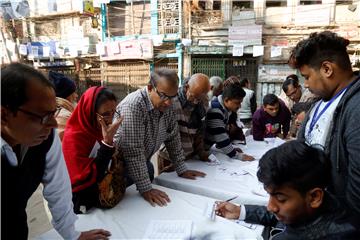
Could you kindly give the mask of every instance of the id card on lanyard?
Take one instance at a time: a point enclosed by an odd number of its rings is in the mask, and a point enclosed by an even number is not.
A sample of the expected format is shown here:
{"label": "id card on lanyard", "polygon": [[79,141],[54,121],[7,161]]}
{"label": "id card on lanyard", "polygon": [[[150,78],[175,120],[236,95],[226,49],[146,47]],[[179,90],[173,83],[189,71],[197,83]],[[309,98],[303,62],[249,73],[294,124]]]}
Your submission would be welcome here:
{"label": "id card on lanyard", "polygon": [[316,108],[310,123],[309,129],[306,135],[308,139],[309,137],[310,139],[311,132],[313,131],[314,127],[321,117],[331,105],[336,99],[340,96],[350,87],[357,81],[355,80],[356,81],[352,81],[348,86],[344,88],[340,91],[334,96],[329,100],[322,110],[318,114],[320,106],[325,102],[322,99],[319,103]]}

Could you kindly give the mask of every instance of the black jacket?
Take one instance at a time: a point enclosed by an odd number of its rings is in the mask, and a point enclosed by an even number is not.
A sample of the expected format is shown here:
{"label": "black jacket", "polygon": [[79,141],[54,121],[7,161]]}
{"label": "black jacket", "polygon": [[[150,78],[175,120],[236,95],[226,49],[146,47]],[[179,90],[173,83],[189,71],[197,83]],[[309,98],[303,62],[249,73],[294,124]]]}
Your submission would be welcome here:
{"label": "black jacket", "polygon": [[326,193],[325,199],[320,210],[314,219],[304,224],[292,225],[285,225],[277,221],[275,215],[267,211],[265,206],[246,205],[246,217],[245,221],[251,223],[260,224],[272,227],[282,228],[283,230],[269,238],[272,240],[314,240],[327,239],[334,240],[347,239],[352,240],[359,239],[360,234],[359,229],[355,222],[355,218],[350,216],[342,207],[341,209],[339,202],[333,197]]}
{"label": "black jacket", "polygon": [[[332,180],[329,187],[329,191],[339,199],[344,207],[348,207],[350,212],[355,212],[360,223],[360,121],[360,83],[359,76],[355,83],[347,90],[337,106],[333,116],[332,122],[325,145],[325,152],[330,160],[331,164],[331,172]],[[299,129],[298,139],[303,140],[305,139],[305,128],[306,124],[309,119],[309,113],[305,119],[300,130]]]}

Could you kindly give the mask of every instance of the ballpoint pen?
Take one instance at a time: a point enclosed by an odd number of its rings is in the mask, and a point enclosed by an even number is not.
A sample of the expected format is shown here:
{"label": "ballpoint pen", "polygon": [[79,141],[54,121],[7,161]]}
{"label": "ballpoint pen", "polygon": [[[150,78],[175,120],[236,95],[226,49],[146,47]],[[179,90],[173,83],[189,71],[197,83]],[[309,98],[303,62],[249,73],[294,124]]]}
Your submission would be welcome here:
{"label": "ballpoint pen", "polygon": [[[213,205],[212,211],[211,213],[211,217],[210,217],[212,221],[214,221],[216,217],[216,210],[217,204],[216,201]],[[237,198],[238,196],[239,195],[235,196],[229,199],[225,200],[225,202],[229,202]]]}
{"label": "ballpoint pen", "polygon": [[227,200],[225,200],[225,202],[229,202],[237,198],[239,196],[235,196]]}

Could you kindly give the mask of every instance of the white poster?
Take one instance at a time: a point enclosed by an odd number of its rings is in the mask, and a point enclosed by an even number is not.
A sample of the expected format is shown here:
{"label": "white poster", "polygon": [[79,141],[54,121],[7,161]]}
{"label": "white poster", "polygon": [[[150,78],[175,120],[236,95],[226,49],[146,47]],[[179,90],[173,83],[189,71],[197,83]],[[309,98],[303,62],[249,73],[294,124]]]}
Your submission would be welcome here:
{"label": "white poster", "polygon": [[244,50],[244,45],[234,45],[233,48],[232,55],[235,56],[243,56]]}
{"label": "white poster", "polygon": [[112,42],[108,45],[110,45],[110,47],[112,54],[118,54],[120,53],[120,49],[119,42],[117,41],[113,42]]}
{"label": "white poster", "polygon": [[102,43],[98,43],[97,45],[96,43],[96,53],[101,56],[106,54],[105,47]]}
{"label": "white poster", "polygon": [[253,57],[263,56],[264,54],[264,46],[262,45],[258,46],[253,46]]}
{"label": "white poster", "polygon": [[26,56],[27,54],[27,45],[23,44],[20,44],[19,49],[19,53],[22,55]]}
{"label": "white poster", "polygon": [[78,55],[78,48],[75,46],[70,46],[69,48],[69,52],[71,57],[77,57]]}
{"label": "white poster", "polygon": [[49,57],[50,53],[50,47],[48,46],[43,46],[43,57]]}
{"label": "white poster", "polygon": [[282,47],[278,46],[271,46],[271,56],[270,56],[271,58],[276,57],[278,57],[282,55]]}

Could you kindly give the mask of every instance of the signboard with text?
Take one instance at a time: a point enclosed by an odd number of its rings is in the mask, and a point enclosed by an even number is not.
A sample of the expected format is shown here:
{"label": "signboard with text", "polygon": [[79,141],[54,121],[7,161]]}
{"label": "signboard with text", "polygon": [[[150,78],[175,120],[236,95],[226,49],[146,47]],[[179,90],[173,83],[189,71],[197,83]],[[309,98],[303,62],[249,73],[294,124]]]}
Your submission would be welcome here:
{"label": "signboard with text", "polygon": [[104,43],[105,50],[105,54],[100,56],[101,61],[117,60],[132,59],[149,59],[153,58],[153,45],[151,39],[140,39],[136,40],[119,41]]}
{"label": "signboard with text", "polygon": [[262,26],[260,25],[245,25],[243,26],[229,27],[229,45],[242,45],[246,46],[253,45],[261,45],[262,43]]}

